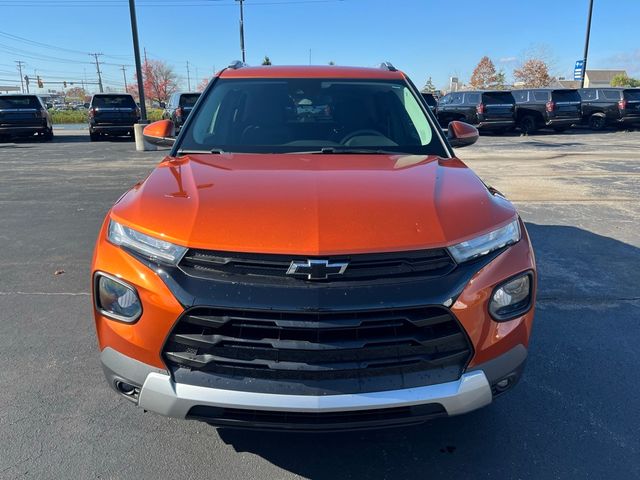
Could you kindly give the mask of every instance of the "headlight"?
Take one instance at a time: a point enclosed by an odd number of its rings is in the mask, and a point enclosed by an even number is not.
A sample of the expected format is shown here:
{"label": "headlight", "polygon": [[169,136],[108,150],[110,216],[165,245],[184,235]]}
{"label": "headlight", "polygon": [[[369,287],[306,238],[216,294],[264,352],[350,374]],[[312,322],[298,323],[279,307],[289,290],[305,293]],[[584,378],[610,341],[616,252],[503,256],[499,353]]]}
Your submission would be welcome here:
{"label": "headlight", "polygon": [[169,242],[152,237],[120,224],[110,219],[108,230],[108,240],[113,244],[129,248],[134,251],[154,261],[163,261],[174,265],[178,263],[187,250],[187,248],[173,244]]}
{"label": "headlight", "polygon": [[142,312],[142,307],[136,290],[131,286],[119,279],[102,273],[97,273],[95,279],[95,299],[98,310],[105,316],[118,320],[131,323],[137,320],[140,316]]}
{"label": "headlight", "polygon": [[520,240],[520,228],[518,218],[511,223],[489,233],[447,248],[457,263],[462,263],[475,258],[483,256],[491,252],[515,243]]}
{"label": "headlight", "polygon": [[529,310],[532,302],[532,274],[529,272],[519,275],[508,280],[497,287],[492,294],[489,304],[489,311],[492,317],[498,321],[504,321],[512,319],[525,313]]}

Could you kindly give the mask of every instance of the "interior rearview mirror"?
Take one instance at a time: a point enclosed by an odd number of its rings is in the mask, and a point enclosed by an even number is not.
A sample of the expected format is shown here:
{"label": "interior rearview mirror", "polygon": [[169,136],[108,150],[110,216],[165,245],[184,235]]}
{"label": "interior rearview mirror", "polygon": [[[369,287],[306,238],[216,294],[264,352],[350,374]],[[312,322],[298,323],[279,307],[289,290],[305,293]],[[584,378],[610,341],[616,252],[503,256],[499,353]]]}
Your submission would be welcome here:
{"label": "interior rearview mirror", "polygon": [[144,128],[143,135],[145,140],[152,144],[162,146],[172,146],[175,142],[175,124],[170,120],[160,120],[150,124]]}
{"label": "interior rearview mirror", "polygon": [[479,137],[479,133],[477,129],[471,125],[460,121],[453,121],[448,124],[448,135],[447,137],[450,144],[453,148],[462,148],[476,143]]}

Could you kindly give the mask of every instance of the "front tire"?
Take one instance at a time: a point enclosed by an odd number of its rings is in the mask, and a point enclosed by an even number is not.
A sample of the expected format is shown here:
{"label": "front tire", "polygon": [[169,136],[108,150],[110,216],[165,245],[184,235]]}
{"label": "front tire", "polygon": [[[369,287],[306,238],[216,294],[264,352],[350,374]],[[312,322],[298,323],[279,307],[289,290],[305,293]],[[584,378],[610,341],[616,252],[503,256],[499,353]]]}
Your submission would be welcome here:
{"label": "front tire", "polygon": [[98,133],[90,131],[89,133],[91,142],[95,142],[99,141],[100,137],[100,136]]}

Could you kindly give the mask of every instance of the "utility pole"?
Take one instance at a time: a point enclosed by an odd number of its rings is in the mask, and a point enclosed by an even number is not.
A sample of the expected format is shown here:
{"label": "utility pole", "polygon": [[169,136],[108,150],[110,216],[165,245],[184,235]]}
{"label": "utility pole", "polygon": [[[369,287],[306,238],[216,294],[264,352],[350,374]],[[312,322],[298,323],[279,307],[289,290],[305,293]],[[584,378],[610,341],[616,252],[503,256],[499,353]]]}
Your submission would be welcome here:
{"label": "utility pole", "polygon": [[240,6],[240,43],[242,58],[242,62],[245,63],[246,61],[245,49],[244,38],[244,25],[243,8],[243,4],[244,0],[235,0],[239,2]]}
{"label": "utility pole", "polygon": [[589,6],[586,36],[584,51],[583,60],[583,69],[581,79],[581,88],[584,88],[585,79],[586,75],[587,63],[588,50],[589,46],[590,34],[592,16],[593,4],[593,0],[589,0]]}
{"label": "utility pole", "polygon": [[21,93],[24,93],[24,81],[22,73],[22,68],[25,63],[21,61],[15,61],[16,64],[18,69],[21,83]]}
{"label": "utility pole", "polygon": [[103,93],[103,85],[102,81],[100,68],[99,61],[98,57],[104,55],[101,53],[90,53],[89,55],[94,57],[95,59],[96,66],[98,78],[98,82],[99,88],[100,93]]}
{"label": "utility pole", "polygon": [[313,64],[312,63],[312,49],[309,49],[309,65]]}
{"label": "utility pole", "polygon": [[126,72],[126,68],[123,64],[121,67],[121,69],[123,73],[124,84],[125,88],[125,92],[127,92],[128,88],[127,83]]}
{"label": "utility pole", "polygon": [[190,61],[186,61],[187,78],[188,82],[188,91],[191,91],[190,77],[189,62]]}
{"label": "utility pole", "polygon": [[[140,58],[140,51],[139,47],[137,23],[135,7],[135,0],[129,0],[130,14],[134,52],[139,99],[140,104],[141,116],[140,123],[147,123],[147,116],[144,91],[144,83]],[[146,62],[146,47],[144,51],[145,57],[145,64]]]}

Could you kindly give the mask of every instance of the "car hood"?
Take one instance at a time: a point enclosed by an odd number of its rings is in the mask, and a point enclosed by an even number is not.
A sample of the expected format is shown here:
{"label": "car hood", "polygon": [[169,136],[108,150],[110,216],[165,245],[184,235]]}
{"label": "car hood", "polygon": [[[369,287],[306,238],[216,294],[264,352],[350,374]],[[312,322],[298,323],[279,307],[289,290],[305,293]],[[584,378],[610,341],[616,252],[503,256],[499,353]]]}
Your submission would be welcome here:
{"label": "car hood", "polygon": [[112,218],[133,228],[184,246],[211,250],[318,255],[413,250],[451,245],[491,230],[512,220],[517,215],[512,205],[501,196],[491,194],[478,177],[461,160],[426,156],[401,155],[273,154],[196,154],[177,158],[167,157],[147,178],[124,195],[111,211]]}

